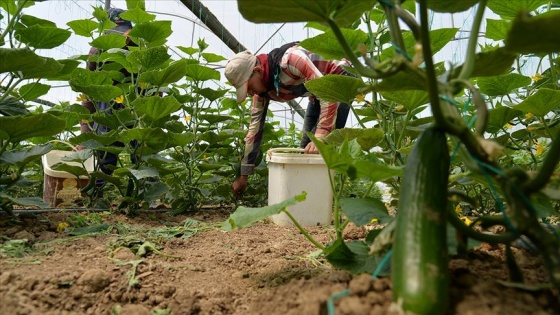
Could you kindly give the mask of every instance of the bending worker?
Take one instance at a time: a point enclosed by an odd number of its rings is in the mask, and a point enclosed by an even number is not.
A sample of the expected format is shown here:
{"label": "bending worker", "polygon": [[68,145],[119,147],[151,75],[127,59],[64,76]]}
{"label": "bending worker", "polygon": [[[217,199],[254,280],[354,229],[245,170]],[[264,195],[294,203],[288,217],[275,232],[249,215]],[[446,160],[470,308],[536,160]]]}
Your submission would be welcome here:
{"label": "bending worker", "polygon": [[299,97],[308,96],[310,101],[305,114],[301,147],[305,149],[305,153],[318,153],[317,148],[306,135],[307,131],[312,131],[317,138],[323,138],[335,129],[344,127],[349,113],[349,105],[343,103],[322,101],[307,90],[303,83],[327,75],[352,75],[343,68],[352,66],[347,60],[325,60],[320,56],[310,52],[301,47],[296,43],[290,43],[277,48],[266,54],[254,55],[247,51],[239,53],[228,60],[225,69],[225,75],[228,81],[236,88],[237,102],[241,103],[245,100],[248,94],[252,96],[251,122],[245,140],[246,144],[244,156],[241,162],[241,175],[233,182],[233,189],[235,197],[241,197],[247,186],[247,176],[254,173],[255,162],[260,152],[263,130],[269,104],[271,100],[282,102],[289,101]]}

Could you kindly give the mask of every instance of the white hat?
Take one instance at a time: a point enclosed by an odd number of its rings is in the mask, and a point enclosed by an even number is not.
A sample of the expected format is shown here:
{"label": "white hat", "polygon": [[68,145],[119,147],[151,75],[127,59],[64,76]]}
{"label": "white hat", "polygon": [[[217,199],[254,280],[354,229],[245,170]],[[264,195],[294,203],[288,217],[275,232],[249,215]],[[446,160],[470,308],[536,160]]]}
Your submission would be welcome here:
{"label": "white hat", "polygon": [[240,103],[244,101],[247,96],[247,83],[253,72],[254,66],[255,68],[257,58],[252,54],[248,51],[243,51],[233,56],[227,63],[225,69],[225,75],[228,81],[236,88],[237,102]]}

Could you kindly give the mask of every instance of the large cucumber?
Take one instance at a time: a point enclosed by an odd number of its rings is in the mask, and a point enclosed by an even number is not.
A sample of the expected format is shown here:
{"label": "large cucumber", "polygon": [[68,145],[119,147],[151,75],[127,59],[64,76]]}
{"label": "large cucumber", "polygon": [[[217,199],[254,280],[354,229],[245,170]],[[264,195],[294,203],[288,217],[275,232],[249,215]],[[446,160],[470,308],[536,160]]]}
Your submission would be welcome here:
{"label": "large cucumber", "polygon": [[449,306],[449,280],[446,225],[447,190],[450,161],[445,132],[435,127],[430,127],[423,132],[415,144],[406,162],[399,198],[397,213],[397,221],[393,246],[392,266],[393,299],[395,304],[406,314],[427,314],[431,315],[444,314]]}

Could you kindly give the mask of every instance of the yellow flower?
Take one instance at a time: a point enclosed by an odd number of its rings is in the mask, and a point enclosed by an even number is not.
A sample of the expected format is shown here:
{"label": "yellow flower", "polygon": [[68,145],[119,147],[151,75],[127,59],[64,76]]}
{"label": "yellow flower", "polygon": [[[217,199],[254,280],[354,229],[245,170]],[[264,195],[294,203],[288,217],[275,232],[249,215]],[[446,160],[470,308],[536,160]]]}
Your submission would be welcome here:
{"label": "yellow flower", "polygon": [[473,222],[473,221],[469,219],[469,218],[465,216],[461,216],[460,219],[468,226],[470,226]]}
{"label": "yellow flower", "polygon": [[529,119],[533,117],[533,114],[531,113],[526,113],[525,115],[525,119]]}
{"label": "yellow flower", "polygon": [[508,123],[506,123],[505,128],[508,129],[512,128],[512,125]]}
{"label": "yellow flower", "polygon": [[360,93],[356,95],[356,102],[361,103],[365,101],[365,95],[364,95]]}
{"label": "yellow flower", "polygon": [[66,222],[62,222],[57,225],[57,232],[60,233],[64,232],[66,228],[70,227],[68,226],[70,225]]}
{"label": "yellow flower", "polygon": [[536,142],[536,156],[540,156],[544,151],[546,147],[540,142]]}
{"label": "yellow flower", "polygon": [[124,101],[124,96],[122,95],[120,96],[115,98],[115,102],[119,104],[122,104]]}
{"label": "yellow flower", "polygon": [[186,122],[190,122],[191,120],[191,116],[187,115],[189,116],[185,116],[184,119]]}
{"label": "yellow flower", "polygon": [[397,111],[401,111],[404,107],[403,105],[399,105],[395,107],[396,112]]}
{"label": "yellow flower", "polygon": [[543,79],[543,76],[539,73],[538,72],[533,76],[531,76],[531,79],[535,82],[537,82]]}
{"label": "yellow flower", "polygon": [[370,222],[370,224],[377,224],[378,223],[378,219],[376,218],[372,218]]}
{"label": "yellow flower", "polygon": [[458,204],[455,209],[456,214],[459,215],[462,213],[462,206],[461,208],[460,204]]}
{"label": "yellow flower", "polygon": [[77,98],[76,100],[79,102],[88,101],[87,96],[85,94],[81,93],[80,93]]}

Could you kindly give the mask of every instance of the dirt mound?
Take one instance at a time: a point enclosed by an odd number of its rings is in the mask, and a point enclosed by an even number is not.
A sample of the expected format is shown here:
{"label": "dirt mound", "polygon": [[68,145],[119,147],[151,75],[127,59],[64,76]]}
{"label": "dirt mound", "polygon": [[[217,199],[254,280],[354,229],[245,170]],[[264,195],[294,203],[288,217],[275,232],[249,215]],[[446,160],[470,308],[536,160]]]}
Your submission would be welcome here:
{"label": "dirt mound", "polygon": [[[334,311],[338,314],[391,314],[391,284],[388,278],[371,279],[371,275],[352,276],[346,272],[332,269],[317,253],[315,248],[294,228],[280,227],[267,222],[259,223],[249,228],[227,233],[216,228],[230,213],[226,211],[209,211],[187,216],[172,216],[162,213],[150,213],[133,218],[117,215],[107,215],[72,236],[63,224],[90,216],[73,214],[21,215],[19,223],[0,216],[0,230],[4,251],[0,251],[0,314],[268,314],[326,314]],[[451,314],[524,314],[559,314],[560,304],[549,290],[540,288],[546,281],[546,274],[537,255],[518,250],[515,254],[528,286],[518,287],[499,281],[508,281],[508,275],[502,248],[483,245],[464,257],[455,257],[450,263],[452,278],[451,296],[452,302]],[[326,243],[333,231],[329,228],[316,227],[309,230],[316,240]],[[11,247],[4,246],[9,239],[28,239]]]}

